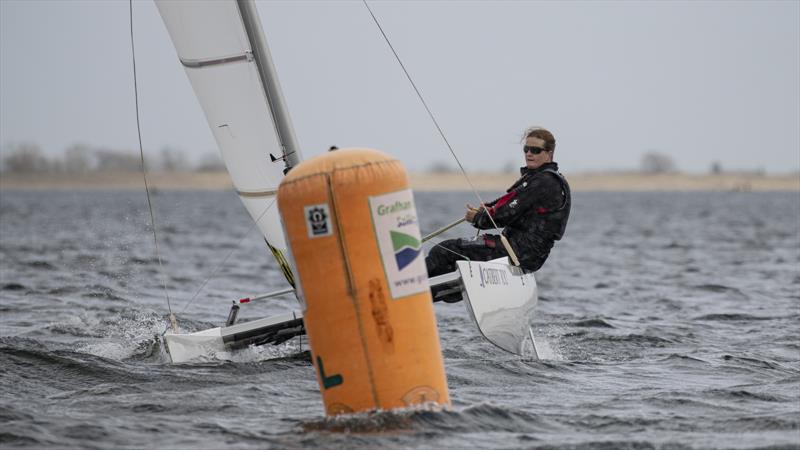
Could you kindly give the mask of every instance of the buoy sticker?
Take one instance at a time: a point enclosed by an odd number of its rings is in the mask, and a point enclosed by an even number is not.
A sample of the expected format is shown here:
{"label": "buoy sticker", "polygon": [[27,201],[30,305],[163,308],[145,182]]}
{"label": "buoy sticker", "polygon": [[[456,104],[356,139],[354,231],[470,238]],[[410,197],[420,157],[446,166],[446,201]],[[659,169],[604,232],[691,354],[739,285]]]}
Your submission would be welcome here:
{"label": "buoy sticker", "polygon": [[306,220],[308,233],[308,237],[311,238],[323,237],[332,235],[332,229],[329,209],[327,204],[321,204],[304,206],[304,212]]}
{"label": "buoy sticker", "polygon": [[392,299],[400,298],[428,290],[427,273],[422,250],[422,242],[412,193],[410,189],[399,191],[369,198],[372,220],[381,255],[384,270],[389,286]]}

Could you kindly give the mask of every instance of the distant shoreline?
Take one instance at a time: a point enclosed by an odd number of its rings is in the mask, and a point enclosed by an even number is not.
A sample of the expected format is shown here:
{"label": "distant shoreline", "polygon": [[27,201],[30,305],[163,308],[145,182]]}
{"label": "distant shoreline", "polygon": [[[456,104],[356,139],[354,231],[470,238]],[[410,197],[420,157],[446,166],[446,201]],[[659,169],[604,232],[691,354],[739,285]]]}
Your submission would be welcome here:
{"label": "distant shoreline", "polygon": [[[706,175],[673,174],[607,173],[565,173],[573,191],[615,191],[646,192],[662,191],[666,192],[685,191],[785,191],[800,192],[800,174],[782,175],[732,174]],[[39,173],[23,174],[0,174],[0,191],[39,190],[138,190],[144,187],[142,174],[134,172],[92,172],[81,175]],[[148,183],[154,190],[227,190],[233,188],[226,171],[212,172],[156,172],[148,174]],[[417,191],[441,192],[446,191],[463,191],[471,189],[466,181],[459,173],[411,173],[410,177],[412,188]],[[482,191],[504,191],[516,178],[516,174],[502,173],[478,173],[469,175],[474,187]]]}

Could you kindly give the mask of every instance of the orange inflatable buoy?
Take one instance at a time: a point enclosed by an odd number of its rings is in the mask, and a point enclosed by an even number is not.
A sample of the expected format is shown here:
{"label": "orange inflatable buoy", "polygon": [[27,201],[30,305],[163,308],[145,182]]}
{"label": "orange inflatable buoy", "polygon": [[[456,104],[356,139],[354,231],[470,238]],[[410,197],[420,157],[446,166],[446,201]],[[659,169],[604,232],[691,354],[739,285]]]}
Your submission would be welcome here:
{"label": "orange inflatable buoy", "polygon": [[331,415],[377,409],[392,409],[424,404],[451,405],[424,260],[416,210],[406,171],[399,161],[379,151],[367,149],[341,149],[308,160],[291,169],[279,187],[278,202],[296,272],[297,293],[304,308],[304,320],[326,412]]}

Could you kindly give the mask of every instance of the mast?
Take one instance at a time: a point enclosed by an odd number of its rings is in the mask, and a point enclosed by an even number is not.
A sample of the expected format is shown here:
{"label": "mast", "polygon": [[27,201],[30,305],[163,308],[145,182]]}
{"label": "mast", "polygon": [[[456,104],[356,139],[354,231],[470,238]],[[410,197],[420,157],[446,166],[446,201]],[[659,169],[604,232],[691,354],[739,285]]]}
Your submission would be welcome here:
{"label": "mast", "polygon": [[254,0],[237,0],[240,13],[266,95],[281,146],[285,165],[287,171],[299,163],[302,159],[295,135],[291,120],[280,86],[277,75],[260,21],[256,5]]}

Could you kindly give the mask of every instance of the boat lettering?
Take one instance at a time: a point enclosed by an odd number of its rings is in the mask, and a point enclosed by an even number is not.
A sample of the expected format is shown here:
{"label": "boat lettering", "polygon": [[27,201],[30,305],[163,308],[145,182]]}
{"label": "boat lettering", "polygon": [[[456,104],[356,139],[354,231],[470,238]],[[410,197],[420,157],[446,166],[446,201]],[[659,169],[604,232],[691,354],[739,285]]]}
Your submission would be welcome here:
{"label": "boat lettering", "polygon": [[508,285],[507,275],[503,270],[491,268],[486,268],[480,267],[481,287],[485,287],[487,285]]}

